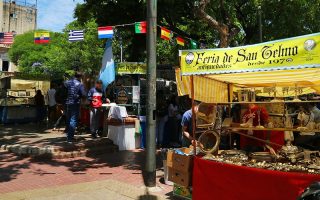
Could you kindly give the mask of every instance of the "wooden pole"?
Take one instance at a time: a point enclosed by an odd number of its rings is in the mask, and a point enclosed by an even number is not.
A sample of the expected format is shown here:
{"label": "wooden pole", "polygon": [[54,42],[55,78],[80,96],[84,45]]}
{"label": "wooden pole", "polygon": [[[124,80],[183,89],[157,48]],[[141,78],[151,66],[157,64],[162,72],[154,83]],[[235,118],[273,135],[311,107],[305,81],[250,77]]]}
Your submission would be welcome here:
{"label": "wooden pole", "polygon": [[[194,91],[194,79],[193,75],[191,75],[190,80],[191,87],[191,91],[192,107],[192,136],[195,141],[196,136],[195,138],[196,122],[196,113],[195,108]],[[193,145],[194,149],[194,157],[196,154],[196,143],[191,144]]]}

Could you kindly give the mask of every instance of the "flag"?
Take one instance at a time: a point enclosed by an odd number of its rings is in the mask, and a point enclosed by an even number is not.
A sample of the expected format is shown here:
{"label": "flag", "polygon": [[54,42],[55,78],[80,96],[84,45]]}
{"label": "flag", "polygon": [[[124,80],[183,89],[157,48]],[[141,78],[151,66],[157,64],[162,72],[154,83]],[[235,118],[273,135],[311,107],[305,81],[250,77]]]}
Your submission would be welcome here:
{"label": "flag", "polygon": [[106,45],[105,50],[102,61],[102,67],[100,71],[99,79],[103,82],[103,88],[104,92],[105,92],[108,85],[112,83],[115,79],[115,66],[113,58],[112,45],[112,40],[110,39],[108,39]]}
{"label": "flag", "polygon": [[165,28],[161,27],[161,38],[165,40],[170,40],[172,37],[172,32],[169,30]]}
{"label": "flag", "polygon": [[194,40],[190,40],[190,43],[191,49],[197,49],[197,44]]}
{"label": "flag", "polygon": [[178,45],[184,46],[185,44],[185,40],[183,38],[179,37],[177,37],[176,40]]}
{"label": "flag", "polygon": [[11,45],[13,44],[14,37],[12,32],[3,32],[5,33],[0,33],[0,44]]}
{"label": "flag", "polygon": [[84,39],[84,31],[82,30],[70,30],[69,33],[69,42],[83,41]]}
{"label": "flag", "polygon": [[138,34],[142,34],[147,32],[147,22],[145,21],[141,21],[143,22],[136,22],[135,25],[135,33]]}
{"label": "flag", "polygon": [[98,27],[98,38],[100,39],[109,38],[113,38],[114,30],[113,32],[113,27],[111,26],[108,26],[104,27]]}
{"label": "flag", "polygon": [[47,31],[41,31],[39,32],[35,32],[34,35],[34,43],[39,44],[46,44],[50,42],[50,33]]}

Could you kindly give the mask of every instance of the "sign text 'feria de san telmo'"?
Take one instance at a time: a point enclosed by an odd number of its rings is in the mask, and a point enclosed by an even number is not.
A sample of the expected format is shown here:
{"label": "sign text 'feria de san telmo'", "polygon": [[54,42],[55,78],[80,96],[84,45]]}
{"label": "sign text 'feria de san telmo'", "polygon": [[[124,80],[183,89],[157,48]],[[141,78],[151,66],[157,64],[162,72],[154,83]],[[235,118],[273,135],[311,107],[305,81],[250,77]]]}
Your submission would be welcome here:
{"label": "sign text 'feria de san telmo'", "polygon": [[243,72],[266,71],[288,69],[309,68],[320,67],[320,33],[291,38],[269,42],[246,46],[230,48],[212,49],[184,50],[180,50],[181,62],[181,67],[182,75],[205,74],[212,74],[235,73]]}
{"label": "sign text 'feria de san telmo'", "polygon": [[121,63],[117,63],[117,73],[121,75],[122,74],[146,74],[147,69],[146,64],[147,63],[130,62],[123,62]]}

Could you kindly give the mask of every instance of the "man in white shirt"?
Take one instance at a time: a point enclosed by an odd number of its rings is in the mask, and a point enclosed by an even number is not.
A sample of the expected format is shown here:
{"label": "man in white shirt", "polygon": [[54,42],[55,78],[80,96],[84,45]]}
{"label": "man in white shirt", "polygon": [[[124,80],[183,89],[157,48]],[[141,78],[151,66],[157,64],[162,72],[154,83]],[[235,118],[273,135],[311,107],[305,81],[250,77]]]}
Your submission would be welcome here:
{"label": "man in white shirt", "polygon": [[48,117],[50,122],[54,122],[55,115],[56,111],[56,101],[55,99],[56,91],[53,84],[52,84],[50,89],[49,89],[47,93],[48,103],[49,108],[48,109]]}

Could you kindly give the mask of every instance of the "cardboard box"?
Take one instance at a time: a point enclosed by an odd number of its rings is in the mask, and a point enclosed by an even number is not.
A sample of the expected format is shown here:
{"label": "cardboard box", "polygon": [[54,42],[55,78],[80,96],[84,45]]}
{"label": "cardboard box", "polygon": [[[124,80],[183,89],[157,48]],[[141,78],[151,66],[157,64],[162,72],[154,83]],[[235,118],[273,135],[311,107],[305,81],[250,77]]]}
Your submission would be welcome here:
{"label": "cardboard box", "polygon": [[178,170],[173,168],[169,168],[168,173],[168,180],[173,182],[177,184],[182,186],[187,187],[191,185],[192,185],[192,171],[185,172],[181,171]]}
{"label": "cardboard box", "polygon": [[167,153],[167,166],[172,168],[173,166],[173,150],[169,150]]}
{"label": "cardboard box", "polygon": [[[193,157],[191,156],[187,156],[174,153],[174,151],[173,150],[169,150],[167,153],[167,166],[173,168],[177,169],[181,171],[188,171],[193,168],[192,167],[193,161]],[[185,153],[191,153],[189,152],[193,149],[187,148],[180,148],[179,150]]]}

